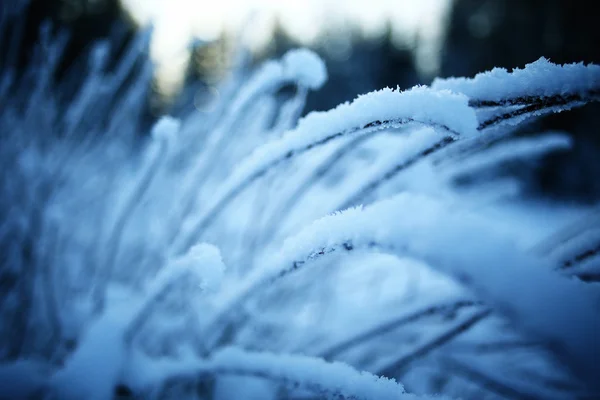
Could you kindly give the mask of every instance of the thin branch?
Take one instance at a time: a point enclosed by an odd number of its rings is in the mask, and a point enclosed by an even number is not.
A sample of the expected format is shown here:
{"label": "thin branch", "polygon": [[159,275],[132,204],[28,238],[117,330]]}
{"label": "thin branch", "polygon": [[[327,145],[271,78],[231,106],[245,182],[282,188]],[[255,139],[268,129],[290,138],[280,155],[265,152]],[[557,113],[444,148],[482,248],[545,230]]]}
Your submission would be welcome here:
{"label": "thin branch", "polygon": [[46,228],[45,236],[49,242],[47,251],[44,258],[45,264],[40,266],[40,291],[42,292],[43,306],[45,308],[49,326],[51,341],[51,345],[54,346],[62,340],[62,323],[60,315],[60,306],[58,300],[56,291],[57,289],[56,285],[57,265],[53,265],[51,261],[54,257],[60,237],[59,232],[55,232],[51,235]]}
{"label": "thin branch", "polygon": [[475,99],[469,99],[469,106],[474,108],[497,107],[501,107],[521,105],[544,104],[551,106],[569,103],[572,102],[591,102],[600,100],[600,90],[591,90],[586,92],[583,94],[578,93],[572,94],[567,94],[563,95],[559,94],[551,96],[521,96],[513,98],[503,99],[498,101]]}
{"label": "thin branch", "polygon": [[596,245],[579,253],[571,258],[562,262],[561,267],[562,268],[566,269],[582,263],[582,262],[587,261],[599,255],[600,255],[600,243],[597,243]]}
{"label": "thin branch", "polygon": [[117,215],[115,224],[108,234],[108,242],[105,247],[98,249],[101,253],[107,255],[99,257],[102,265],[96,266],[96,281],[92,291],[92,296],[94,307],[94,312],[98,314],[103,311],[105,303],[105,296],[106,288],[116,266],[117,257],[119,252],[128,223],[132,220],[136,208],[140,205],[143,198],[149,189],[161,166],[164,159],[164,154],[167,150],[167,144],[165,140],[160,140],[156,154],[150,162],[149,167],[142,174],[120,211]]}
{"label": "thin branch", "polygon": [[540,346],[539,342],[530,341],[526,341],[522,339],[516,340],[500,340],[492,342],[476,343],[460,344],[452,346],[452,350],[454,353],[461,352],[467,352],[480,354],[504,352],[508,350],[518,349],[533,348]]}
{"label": "thin branch", "polygon": [[545,114],[553,111],[555,112],[560,111],[574,107],[586,105],[586,101],[577,101],[558,97],[555,102],[545,103],[547,102],[542,101],[530,104],[518,109],[495,116],[480,123],[477,130],[482,130],[499,125],[500,124],[509,121],[514,118],[521,117],[536,113],[536,112]]}
{"label": "thin branch", "polygon": [[342,353],[367,341],[399,328],[400,327],[414,322],[418,320],[436,315],[443,315],[452,314],[463,308],[474,307],[483,303],[470,300],[460,300],[452,303],[447,303],[437,304],[394,319],[351,337],[350,338],[319,352],[319,355],[325,359],[332,359]]}
{"label": "thin branch", "polygon": [[600,282],[600,272],[583,272],[575,274],[581,281],[591,283],[595,283]]}
{"label": "thin branch", "polygon": [[446,136],[446,137],[412,157],[396,165],[381,176],[365,185],[358,190],[347,200],[338,207],[337,210],[343,210],[361,203],[372,192],[385,183],[388,182],[401,172],[415,164],[422,159],[448,146],[457,140],[451,136]]}
{"label": "thin branch", "polygon": [[424,357],[433,351],[439,348],[465,332],[492,313],[490,309],[485,309],[477,312],[469,318],[453,327],[445,331],[404,356],[378,371],[378,375],[391,377],[400,375],[414,362]]}
{"label": "thin branch", "polygon": [[537,394],[526,393],[504,383],[480,370],[474,368],[465,363],[460,362],[453,358],[445,356],[446,357],[440,357],[439,360],[444,368],[444,370],[463,377],[488,391],[503,397],[515,400],[539,400],[541,395]]}

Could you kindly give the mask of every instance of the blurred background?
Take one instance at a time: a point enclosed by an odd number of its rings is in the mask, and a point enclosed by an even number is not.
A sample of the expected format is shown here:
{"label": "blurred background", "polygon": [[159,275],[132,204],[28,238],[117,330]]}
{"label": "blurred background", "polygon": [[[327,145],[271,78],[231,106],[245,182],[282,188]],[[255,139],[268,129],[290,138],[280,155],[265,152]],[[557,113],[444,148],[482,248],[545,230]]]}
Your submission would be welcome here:
{"label": "blurred background", "polygon": [[[210,112],[210,99],[219,95],[218,85],[241,62],[255,65],[265,59],[280,55],[290,48],[302,46],[312,48],[325,59],[330,77],[324,88],[309,95],[306,111],[329,109],[360,94],[384,87],[409,88],[417,84],[429,84],[434,77],[469,76],[496,67],[521,67],[543,56],[556,63],[600,63],[600,31],[596,26],[595,2],[590,1],[536,0],[309,0],[302,1],[252,0],[32,0],[26,21],[13,21],[13,25],[24,30],[26,46],[21,47],[20,62],[27,63],[36,42],[41,21],[50,20],[55,30],[68,27],[72,36],[67,48],[67,56],[56,73],[59,77],[71,68],[94,40],[112,37],[116,32],[128,42],[139,29],[152,25],[153,29],[148,55],[155,64],[155,82],[146,117],[149,121],[177,106],[195,107],[201,112]],[[538,132],[550,130],[567,131],[575,137],[573,152],[549,156],[534,171],[532,190],[579,201],[594,202],[600,199],[600,117],[600,106],[593,105],[567,113],[559,114],[531,124],[524,131]],[[111,57],[119,57],[118,48]]]}

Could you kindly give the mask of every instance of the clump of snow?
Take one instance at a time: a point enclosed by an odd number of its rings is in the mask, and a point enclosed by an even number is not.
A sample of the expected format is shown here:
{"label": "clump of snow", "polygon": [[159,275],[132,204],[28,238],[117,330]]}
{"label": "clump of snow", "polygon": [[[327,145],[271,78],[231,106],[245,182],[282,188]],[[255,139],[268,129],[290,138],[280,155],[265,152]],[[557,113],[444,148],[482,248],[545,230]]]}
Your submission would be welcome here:
{"label": "clump of snow", "polygon": [[237,97],[233,101],[229,112],[234,115],[242,109],[259,95],[270,90],[274,90],[288,83],[295,83],[310,89],[318,89],[327,81],[327,71],[324,63],[317,54],[307,49],[297,49],[288,51],[281,60],[271,60],[264,63],[250,78],[245,84]]}
{"label": "clump of snow", "polygon": [[524,96],[546,97],[569,94],[585,94],[598,89],[600,85],[600,66],[591,64],[576,63],[563,65],[554,64],[542,57],[536,61],[526,65],[524,69],[515,68],[511,73],[503,68],[495,68],[490,71],[478,74],[473,78],[454,78],[442,79],[436,78],[431,85],[432,89],[439,90],[449,90],[459,93],[463,93],[473,99],[488,101],[497,101]]}
{"label": "clump of snow", "polygon": [[314,90],[320,89],[327,80],[327,71],[324,62],[317,54],[310,50],[304,48],[302,49],[296,49],[288,51],[282,58],[282,63],[284,75],[304,86]]}
{"label": "clump of snow", "polygon": [[181,127],[181,122],[179,119],[169,116],[163,116],[156,122],[152,129],[151,134],[154,139],[159,140],[163,140],[168,141],[172,140],[179,131]]}
{"label": "clump of snow", "polygon": [[220,252],[215,246],[205,243],[201,243],[194,246],[184,255],[173,260],[160,270],[156,276],[151,282],[147,291],[151,297],[155,296],[172,282],[184,279],[192,279],[196,280],[199,287],[205,290],[213,290],[218,287],[224,274],[225,268]]}
{"label": "clump of snow", "polygon": [[201,243],[194,246],[183,256],[175,260],[167,269],[175,268],[182,271],[193,271],[200,281],[200,287],[204,290],[216,290],[223,278],[226,268],[223,262],[219,249],[212,245],[205,243]]}

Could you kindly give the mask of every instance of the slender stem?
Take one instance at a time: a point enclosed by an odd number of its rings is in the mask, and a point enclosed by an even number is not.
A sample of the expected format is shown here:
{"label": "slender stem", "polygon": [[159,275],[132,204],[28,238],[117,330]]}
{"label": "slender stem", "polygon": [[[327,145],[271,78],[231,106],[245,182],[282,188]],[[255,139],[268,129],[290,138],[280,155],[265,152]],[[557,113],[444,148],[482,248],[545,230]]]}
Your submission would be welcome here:
{"label": "slender stem", "polygon": [[444,368],[444,371],[448,371],[456,375],[462,376],[488,391],[509,399],[518,400],[537,400],[544,397],[538,394],[527,393],[521,390],[515,388],[487,374],[483,371],[477,369],[467,364],[450,357],[445,356],[438,359],[438,360]]}
{"label": "slender stem", "polygon": [[400,327],[419,320],[436,315],[454,313],[463,308],[478,306],[480,302],[469,300],[461,300],[451,303],[447,303],[437,304],[391,320],[368,330],[360,333],[346,340],[340,342],[318,353],[325,359],[332,359],[340,354],[379,336],[383,335]]}
{"label": "slender stem", "polygon": [[161,141],[154,157],[150,162],[149,168],[145,170],[139,180],[136,181],[136,185],[120,211],[117,215],[115,224],[108,234],[108,242],[106,246],[98,250],[107,255],[99,258],[104,261],[97,268],[97,272],[96,283],[92,290],[92,295],[95,313],[100,313],[104,309],[106,288],[112,276],[121,244],[127,225],[132,219],[135,210],[150,187],[153,179],[155,178],[164,158],[164,154],[167,150],[167,145],[165,141]]}
{"label": "slender stem", "polygon": [[491,309],[485,309],[477,312],[469,318],[451,328],[436,336],[427,342],[416,348],[406,355],[394,361],[385,367],[378,371],[378,375],[392,377],[400,375],[413,363],[429,354],[468,330],[482,320],[491,314]]}

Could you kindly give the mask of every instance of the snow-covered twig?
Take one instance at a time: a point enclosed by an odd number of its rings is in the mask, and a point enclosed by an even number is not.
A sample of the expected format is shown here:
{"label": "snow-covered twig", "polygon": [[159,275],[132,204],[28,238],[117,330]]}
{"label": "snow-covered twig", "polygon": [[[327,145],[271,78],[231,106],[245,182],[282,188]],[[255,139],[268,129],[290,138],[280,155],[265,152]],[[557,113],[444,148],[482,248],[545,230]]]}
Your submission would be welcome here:
{"label": "snow-covered twig", "polygon": [[[384,399],[425,399],[430,397],[421,397],[406,393],[401,385],[392,379],[376,376],[366,372],[359,372],[347,365],[339,362],[329,363],[317,358],[313,358],[305,356],[281,354],[272,354],[264,352],[249,352],[235,348],[225,348],[217,352],[207,361],[198,360],[189,362],[187,366],[181,369],[175,367],[159,380],[163,382],[226,375],[254,377],[265,379],[292,389],[304,389],[329,399],[371,399],[375,400]],[[158,381],[155,377],[152,381]]]}

